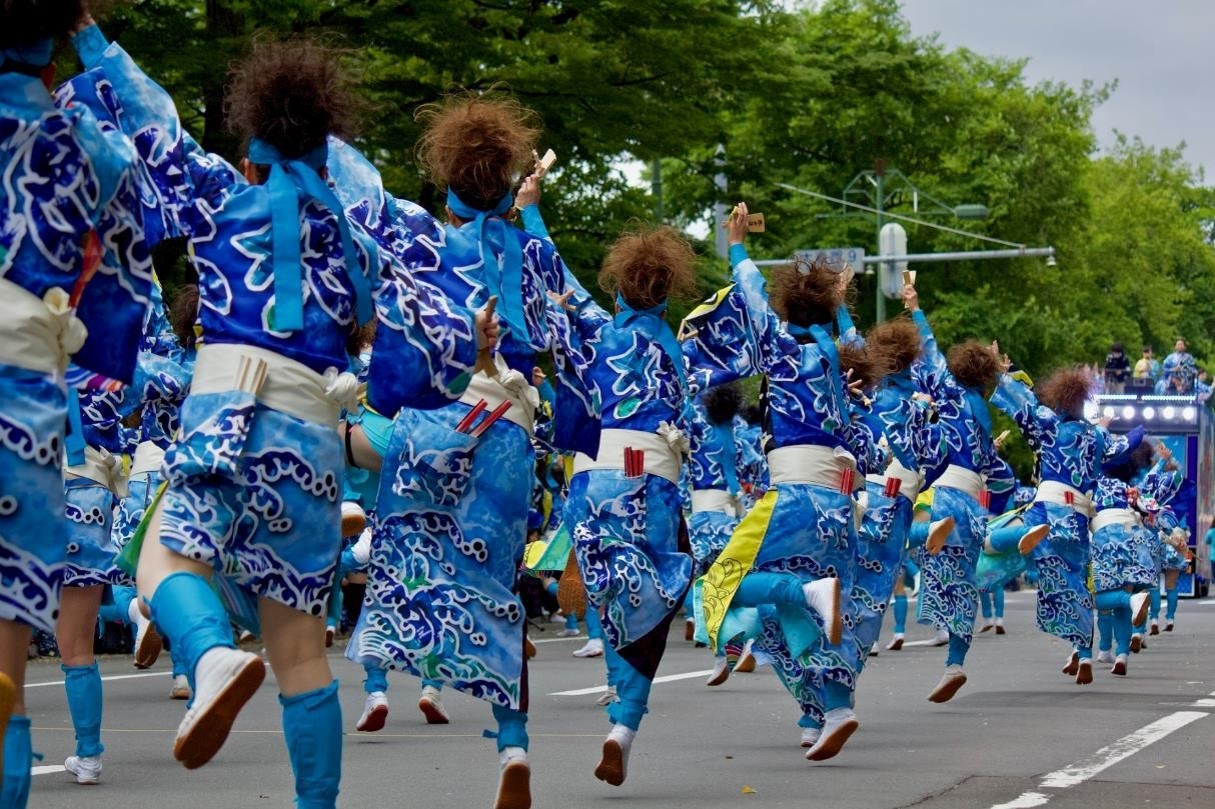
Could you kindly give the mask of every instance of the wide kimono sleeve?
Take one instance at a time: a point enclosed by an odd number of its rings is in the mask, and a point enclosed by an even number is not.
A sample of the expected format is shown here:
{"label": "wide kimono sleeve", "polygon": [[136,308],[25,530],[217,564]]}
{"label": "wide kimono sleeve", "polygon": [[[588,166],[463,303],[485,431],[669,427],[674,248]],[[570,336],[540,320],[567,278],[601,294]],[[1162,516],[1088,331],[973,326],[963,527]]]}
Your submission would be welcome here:
{"label": "wide kimono sleeve", "polygon": [[912,312],[912,319],[920,333],[924,356],[914,364],[917,386],[926,392],[935,402],[958,398],[961,394],[961,390],[950,373],[945,357],[940,350],[937,341],[922,309],[917,309]]}
{"label": "wide kimono sleeve", "polygon": [[792,368],[800,362],[800,351],[796,340],[781,328],[779,320],[769,306],[765,280],[757,267],[740,244],[730,247],[733,285],[718,292],[690,313],[682,326],[689,378],[697,390],[770,371],[783,362]]}
{"label": "wide kimono sleeve", "polygon": [[97,26],[93,25],[76,34],[73,41],[82,62],[106,83],[119,102],[120,112],[115,122],[134,145],[146,183],[155,195],[166,236],[205,235],[211,226],[208,217],[198,208],[201,202],[215,208],[233,185],[245,182],[240,172],[217,155],[207,153],[184,131],[171,96],[140,69],[119,45],[108,42]]}
{"label": "wide kimono sleeve", "polygon": [[1057,428],[1059,419],[1051,409],[1039,403],[1032,391],[1022,382],[1006,374],[1001,374],[996,388],[991,397],[992,404],[1013,419],[1025,437],[1029,445],[1035,452],[1040,450]]}

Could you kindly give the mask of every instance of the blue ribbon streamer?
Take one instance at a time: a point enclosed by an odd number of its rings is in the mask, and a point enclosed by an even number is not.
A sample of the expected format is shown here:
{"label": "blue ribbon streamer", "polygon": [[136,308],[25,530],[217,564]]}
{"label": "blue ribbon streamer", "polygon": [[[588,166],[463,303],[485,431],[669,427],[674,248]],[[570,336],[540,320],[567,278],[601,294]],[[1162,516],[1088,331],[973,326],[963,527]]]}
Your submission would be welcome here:
{"label": "blue ribbon streamer", "polygon": [[[492,210],[479,210],[464,202],[453,190],[449,188],[446,203],[451,212],[461,219],[473,223],[481,256],[485,282],[491,293],[498,296],[498,311],[516,337],[525,343],[529,340],[522,297],[522,250],[510,227],[502,217],[513,205],[513,197],[507,193]],[[494,244],[501,247],[501,264],[493,251]]]}
{"label": "blue ribbon streamer", "polygon": [[272,259],[275,299],[273,326],[277,331],[296,331],[303,328],[303,268],[301,258],[299,216],[301,206],[312,198],[331,210],[336,219],[341,237],[345,268],[355,292],[357,321],[367,323],[374,315],[370,281],[358,264],[353,238],[343,207],[318,172],[326,165],[328,148],[325,144],[296,159],[286,158],[271,144],[256,138],[250,142],[248,156],[253,164],[270,166],[270,174],[266,184],[270,200],[272,225]]}
{"label": "blue ribbon streamer", "polygon": [[620,331],[634,324],[644,327],[642,331],[656,341],[675,367],[680,383],[681,390],[687,390],[687,383],[681,347],[664,316],[668,305],[665,301],[651,308],[637,309],[630,306],[618,292],[615,299],[618,310],[613,320],[614,326]]}

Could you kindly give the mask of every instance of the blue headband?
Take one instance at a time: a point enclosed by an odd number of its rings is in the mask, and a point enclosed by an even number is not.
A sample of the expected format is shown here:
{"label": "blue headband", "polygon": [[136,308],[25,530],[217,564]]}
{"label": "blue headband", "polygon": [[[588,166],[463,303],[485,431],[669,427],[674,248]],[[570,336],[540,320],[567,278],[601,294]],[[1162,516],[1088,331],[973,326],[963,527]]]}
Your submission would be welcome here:
{"label": "blue headband", "polygon": [[275,299],[273,326],[277,331],[295,331],[303,328],[302,266],[301,262],[299,216],[301,203],[312,198],[331,210],[336,218],[342,242],[345,268],[355,290],[357,320],[360,324],[369,321],[374,315],[370,282],[359,266],[349,225],[342,205],[318,173],[326,164],[329,148],[324,144],[297,158],[286,158],[278,149],[262,140],[255,138],[249,143],[248,158],[253,164],[271,166],[267,187],[270,199],[272,227],[272,259]]}
{"label": "blue headband", "polygon": [[4,49],[0,61],[5,64],[12,63],[39,69],[45,68],[51,63],[53,52],[53,39],[47,38],[26,45]]}
{"label": "blue headband", "polygon": [[665,300],[656,306],[648,308],[634,308],[626,302],[622,295],[618,292],[615,298],[616,305],[618,310],[613,320],[614,326],[618,329],[623,329],[634,323],[649,325],[648,332],[657,342],[675,367],[683,390],[687,389],[686,375],[681,347],[670,327],[664,317],[668,304]]}
{"label": "blue headband", "polygon": [[[527,342],[528,336],[522,298],[522,251],[517,239],[501,216],[513,206],[513,197],[508,193],[490,210],[479,210],[464,202],[455,191],[449,188],[446,203],[451,212],[462,219],[473,223],[477,230],[476,237],[481,254],[486,285],[499,299],[498,310],[515,335]],[[502,245],[501,263],[492,251],[491,240]]]}

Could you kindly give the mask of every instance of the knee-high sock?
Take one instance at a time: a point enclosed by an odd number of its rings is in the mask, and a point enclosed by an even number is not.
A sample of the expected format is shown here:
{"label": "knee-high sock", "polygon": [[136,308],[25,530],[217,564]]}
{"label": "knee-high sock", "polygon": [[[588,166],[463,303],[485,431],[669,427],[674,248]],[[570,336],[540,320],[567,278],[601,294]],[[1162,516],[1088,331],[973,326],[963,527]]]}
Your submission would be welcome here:
{"label": "knee-high sock", "polygon": [[527,718],[527,713],[494,704],[492,709],[493,715],[498,724],[497,739],[497,748],[499,752],[508,747],[520,747],[526,751],[529,745],[529,739],[526,728]]}
{"label": "knee-high sock", "polygon": [[295,779],[297,809],[331,809],[335,807],[340,784],[342,745],[342,728],[338,684],[336,680],[328,686],[291,697],[278,697],[283,709],[282,719],[285,739]]}
{"label": "knee-high sock", "polygon": [[373,663],[364,662],[363,666],[365,674],[363,685],[366,693],[386,692],[388,689],[388,682],[386,669]]}
{"label": "knee-high sock", "polygon": [[[592,639],[604,639],[604,634],[601,620],[597,611],[592,607],[588,607],[585,618],[588,637]],[[691,588],[689,588],[689,593],[691,592]]]}
{"label": "knee-high sock", "polygon": [[981,615],[985,621],[992,618],[992,595],[986,590],[979,590]]}
{"label": "knee-high sock", "polygon": [[116,585],[111,588],[113,603],[100,605],[99,618],[105,623],[121,623],[125,625],[131,624],[129,611],[131,602],[135,600],[137,594],[134,587]]}
{"label": "knee-high sock", "polygon": [[1149,618],[1154,621],[1158,619],[1160,611],[1161,601],[1161,594],[1158,586],[1153,586],[1149,592],[1150,598]]}
{"label": "knee-high sock", "polygon": [[762,573],[749,573],[744,576],[731,602],[734,606],[753,607],[768,604],[785,604],[804,605],[806,601],[802,580],[790,573]]}
{"label": "knee-high sock", "polygon": [[1113,649],[1113,628],[1114,614],[1112,610],[1099,610],[1097,616],[1098,644],[1098,649],[1103,652],[1107,652]]}
{"label": "knee-high sock", "polygon": [[206,580],[192,573],[175,573],[164,579],[154,593],[150,606],[153,620],[161,634],[168,638],[172,647],[182,662],[192,690],[195,686],[194,679],[195,667],[204,653],[215,647],[235,648],[230,622],[222,602]]}
{"label": "knee-high sock", "polygon": [[648,696],[653,682],[627,662],[608,642],[605,646],[605,656],[608,669],[608,681],[615,686],[619,701],[609,705],[606,711],[613,722],[622,724],[634,731],[638,730],[642,718],[648,711]]}
{"label": "knee-high sock", "polygon": [[1021,538],[1029,528],[1024,525],[1015,525],[995,529],[989,532],[987,538],[994,550],[1000,553],[1004,553],[1017,550],[1018,544]]}
{"label": "knee-high sock", "polygon": [[993,609],[995,618],[1002,619],[1004,615],[1005,592],[1002,585],[992,592]]}
{"label": "knee-high sock", "polygon": [[1166,620],[1170,622],[1174,621],[1178,604],[1179,596],[1178,588],[1176,587],[1166,589]]}
{"label": "knee-high sock", "polygon": [[33,760],[29,717],[13,715],[10,719],[3,741],[3,771],[0,786],[0,805],[8,809],[26,809],[31,780],[31,768]]}
{"label": "knee-high sock", "polygon": [[949,638],[948,651],[945,666],[955,665],[963,666],[970,645],[959,636],[950,633]]}
{"label": "knee-high sock", "polygon": [[68,706],[75,731],[76,743],[75,755],[82,757],[99,756],[104,750],[101,740],[101,733],[103,698],[103,686],[97,663],[86,666],[71,667],[60,665],[65,675],[65,688]]}

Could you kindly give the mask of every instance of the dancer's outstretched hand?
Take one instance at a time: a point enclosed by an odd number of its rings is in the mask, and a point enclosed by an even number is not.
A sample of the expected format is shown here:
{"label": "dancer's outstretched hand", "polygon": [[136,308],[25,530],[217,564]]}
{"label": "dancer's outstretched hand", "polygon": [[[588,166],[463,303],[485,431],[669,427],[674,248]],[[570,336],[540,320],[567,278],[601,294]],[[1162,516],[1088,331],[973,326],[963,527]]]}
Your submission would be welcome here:
{"label": "dancer's outstretched hand", "polygon": [[475,312],[475,324],[478,349],[482,350],[495,348],[498,344],[500,333],[500,324],[491,304]]}
{"label": "dancer's outstretched hand", "polygon": [[541,188],[540,179],[533,173],[525,178],[522,183],[518,192],[515,197],[515,206],[521,210],[531,205],[538,205],[541,199]]}
{"label": "dancer's outstretched hand", "polygon": [[749,231],[748,210],[746,202],[740,202],[735,207],[732,213],[727,228],[729,245],[743,244]]}
{"label": "dancer's outstretched hand", "polygon": [[905,309],[912,312],[919,310],[918,296],[918,292],[913,284],[907,283],[903,286],[902,295]]}

